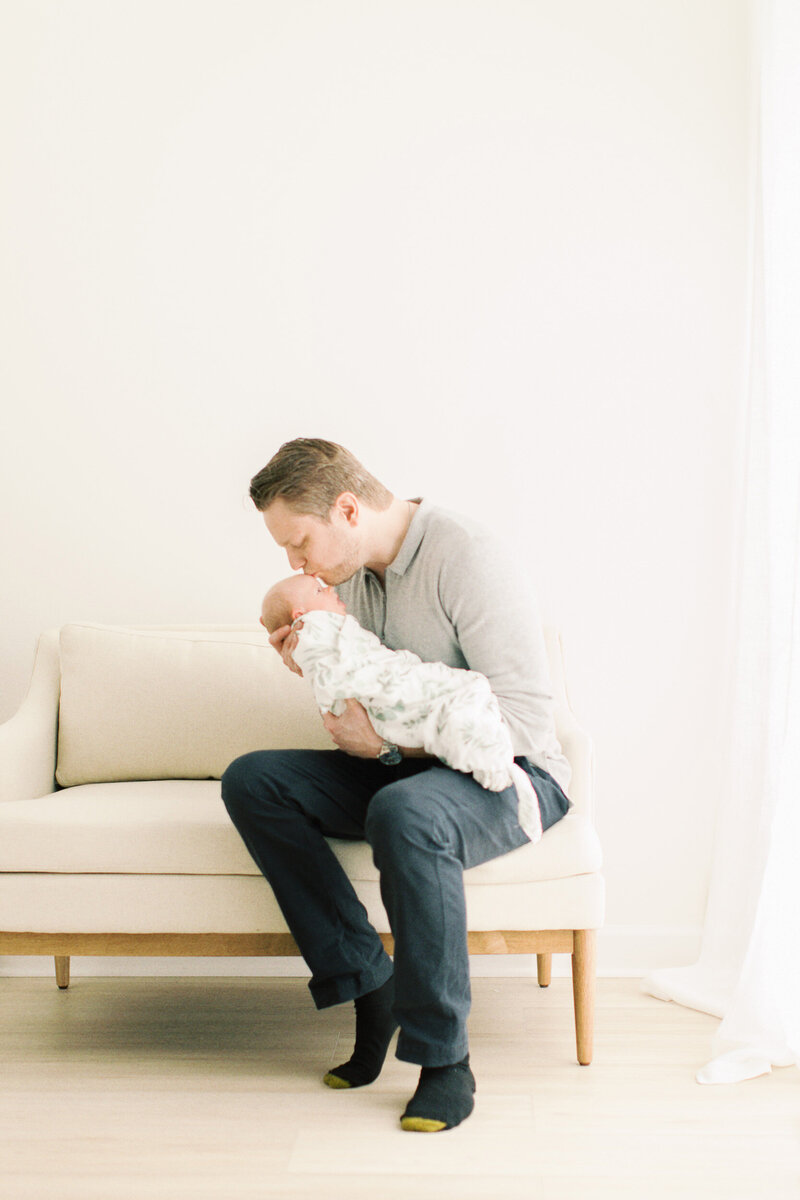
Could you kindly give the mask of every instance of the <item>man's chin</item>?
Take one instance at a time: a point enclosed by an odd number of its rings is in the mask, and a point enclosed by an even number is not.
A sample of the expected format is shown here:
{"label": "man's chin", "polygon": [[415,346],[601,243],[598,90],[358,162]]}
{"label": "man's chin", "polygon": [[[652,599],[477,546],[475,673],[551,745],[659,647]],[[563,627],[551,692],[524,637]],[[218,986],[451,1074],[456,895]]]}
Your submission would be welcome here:
{"label": "man's chin", "polygon": [[342,564],[338,566],[330,569],[320,569],[314,572],[314,576],[322,581],[327,586],[331,586],[335,587],[351,579],[359,569],[358,565],[350,565]]}

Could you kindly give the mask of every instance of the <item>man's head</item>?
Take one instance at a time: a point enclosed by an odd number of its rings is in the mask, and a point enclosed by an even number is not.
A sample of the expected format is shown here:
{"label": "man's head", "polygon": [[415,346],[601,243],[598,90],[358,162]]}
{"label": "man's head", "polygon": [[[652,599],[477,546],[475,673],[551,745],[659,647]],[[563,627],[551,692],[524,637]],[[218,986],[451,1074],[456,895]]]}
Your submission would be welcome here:
{"label": "man's head", "polygon": [[327,585],[314,576],[302,574],[292,576],[271,587],[264,597],[262,605],[261,623],[267,630],[271,634],[281,627],[291,624],[296,618],[310,611],[331,611],[342,614],[346,613],[345,605],[339,598],[333,587]]}
{"label": "man's head", "polygon": [[319,439],[297,439],[283,445],[272,459],[251,481],[250,494],[273,539],[286,550],[291,568],[312,575],[321,574],[333,585],[350,578],[365,563],[364,532],[364,514],[371,512],[382,513],[392,505],[393,497],[344,447]]}
{"label": "man's head", "polygon": [[351,453],[338,444],[320,439],[299,438],[283,444],[266,466],[252,478],[249,492],[257,509],[263,513],[276,500],[281,499],[296,513],[313,515],[327,521],[331,509],[340,495],[348,492],[373,509],[382,511],[391,504],[392,495],[378,480],[373,477]]}

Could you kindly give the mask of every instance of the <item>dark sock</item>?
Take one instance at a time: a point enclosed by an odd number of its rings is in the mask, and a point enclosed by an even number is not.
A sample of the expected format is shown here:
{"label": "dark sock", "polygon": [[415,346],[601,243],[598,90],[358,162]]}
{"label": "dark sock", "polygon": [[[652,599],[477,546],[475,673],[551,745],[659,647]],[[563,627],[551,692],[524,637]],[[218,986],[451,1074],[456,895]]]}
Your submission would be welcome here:
{"label": "dark sock", "polygon": [[398,1026],[392,1014],[392,1007],[394,996],[394,980],[392,975],[381,987],[355,1000],[356,1020],[356,1036],[354,1052],[349,1061],[334,1068],[324,1076],[324,1082],[332,1088],[348,1088],[364,1086],[376,1080],[383,1066],[391,1039]]}
{"label": "dark sock", "polygon": [[401,1125],[404,1130],[428,1132],[435,1132],[453,1128],[471,1114],[474,1104],[475,1080],[469,1064],[469,1054],[460,1062],[442,1067],[423,1067],[415,1094],[409,1102],[401,1119]]}

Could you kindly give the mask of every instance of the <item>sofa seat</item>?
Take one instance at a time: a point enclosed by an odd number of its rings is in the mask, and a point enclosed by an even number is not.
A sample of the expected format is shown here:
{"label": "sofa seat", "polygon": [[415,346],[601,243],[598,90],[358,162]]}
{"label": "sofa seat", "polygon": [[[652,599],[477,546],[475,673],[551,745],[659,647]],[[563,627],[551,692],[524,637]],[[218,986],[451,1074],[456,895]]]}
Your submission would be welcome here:
{"label": "sofa seat", "polygon": [[[168,780],[80,785],[31,800],[0,804],[0,843],[4,870],[0,875],[0,905],[6,931],[51,932],[55,912],[61,926],[87,933],[105,931],[151,933],[166,931],[234,933],[287,931],[274,897],[230,821],[221,798],[219,781]],[[568,917],[603,916],[601,849],[594,827],[574,810],[545,833],[541,841],[464,872],[469,922],[471,930],[526,929],[535,910],[539,929],[564,928]],[[331,839],[331,844],[379,932],[389,931],[370,848],[366,842]]]}
{"label": "sofa seat", "polygon": [[[33,800],[13,801],[0,805],[0,841],[4,871],[13,873],[199,875],[250,875],[262,877],[230,820],[221,798],[219,781],[167,780],[77,785]],[[465,876],[468,886],[545,881],[600,871],[601,849],[593,826],[574,810],[544,834],[541,841],[469,870]],[[336,853],[352,880],[377,882],[379,877],[366,842],[330,839]]]}

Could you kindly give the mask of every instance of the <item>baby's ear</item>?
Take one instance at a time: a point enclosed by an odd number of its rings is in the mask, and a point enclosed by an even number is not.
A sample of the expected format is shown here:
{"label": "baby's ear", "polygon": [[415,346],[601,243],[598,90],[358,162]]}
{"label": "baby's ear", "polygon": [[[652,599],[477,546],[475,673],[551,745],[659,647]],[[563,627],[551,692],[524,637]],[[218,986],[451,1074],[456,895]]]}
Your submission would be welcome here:
{"label": "baby's ear", "polygon": [[300,616],[304,616],[307,610],[301,607],[297,607],[292,610],[291,617],[292,621],[297,620]]}

